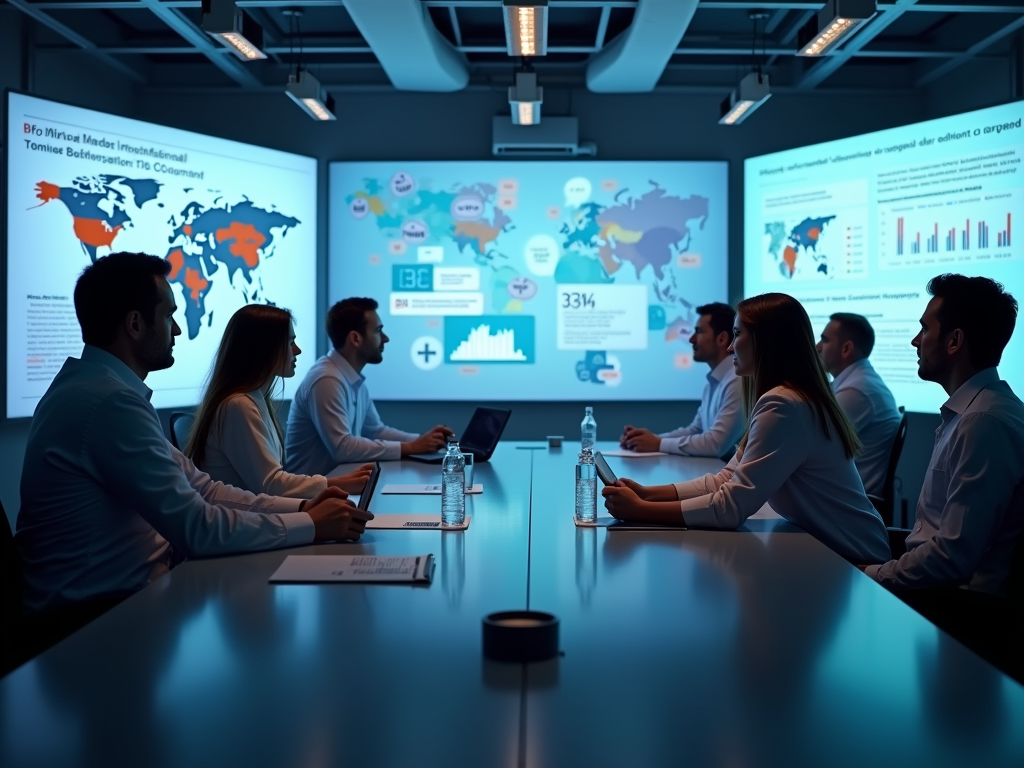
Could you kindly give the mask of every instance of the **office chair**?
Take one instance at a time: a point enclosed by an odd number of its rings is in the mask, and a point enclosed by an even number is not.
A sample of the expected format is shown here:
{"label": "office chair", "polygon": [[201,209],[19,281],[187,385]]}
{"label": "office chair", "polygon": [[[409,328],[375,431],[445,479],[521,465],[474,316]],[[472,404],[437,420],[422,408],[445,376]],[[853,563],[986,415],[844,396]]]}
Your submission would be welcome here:
{"label": "office chair", "polygon": [[888,466],[884,482],[882,496],[871,494],[867,496],[879,513],[887,527],[892,526],[894,517],[896,472],[905,442],[908,428],[908,419],[904,407],[900,405],[899,410],[902,417],[891,448]]}
{"label": "office chair", "polygon": [[194,414],[185,412],[173,412],[170,417],[169,421],[171,442],[178,450],[183,451],[187,442],[188,434],[192,426],[194,419]]}

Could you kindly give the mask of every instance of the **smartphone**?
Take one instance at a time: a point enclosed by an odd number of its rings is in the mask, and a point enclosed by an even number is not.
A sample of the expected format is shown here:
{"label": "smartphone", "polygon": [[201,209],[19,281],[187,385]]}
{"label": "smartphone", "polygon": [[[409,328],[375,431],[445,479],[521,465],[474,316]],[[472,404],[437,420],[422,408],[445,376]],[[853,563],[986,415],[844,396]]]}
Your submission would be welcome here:
{"label": "smartphone", "polygon": [[357,508],[364,511],[368,510],[369,504],[379,480],[381,469],[380,462],[375,462],[374,466],[361,494]]}
{"label": "smartphone", "polygon": [[615,485],[617,482],[617,478],[604,457],[601,452],[596,452],[594,458],[596,470],[599,477],[606,485]]}

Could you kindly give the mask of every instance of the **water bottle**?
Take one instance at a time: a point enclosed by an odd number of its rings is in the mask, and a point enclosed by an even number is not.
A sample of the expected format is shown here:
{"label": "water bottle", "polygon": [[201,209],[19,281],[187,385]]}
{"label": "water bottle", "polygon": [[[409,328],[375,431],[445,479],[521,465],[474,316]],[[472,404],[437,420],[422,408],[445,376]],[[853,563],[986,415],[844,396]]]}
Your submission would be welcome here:
{"label": "water bottle", "polygon": [[576,480],[575,515],[579,521],[591,523],[596,522],[596,493],[597,489],[596,476],[596,469],[592,450],[586,447],[581,451],[576,469]]}
{"label": "water bottle", "polygon": [[453,437],[448,437],[447,452],[442,463],[442,491],[441,498],[442,504],[441,521],[444,526],[463,525],[465,518],[465,456],[461,453],[457,440]]}
{"label": "water bottle", "polygon": [[593,407],[586,407],[585,416],[581,424],[581,448],[585,450],[589,449],[593,451],[597,435],[597,425],[593,415]]}

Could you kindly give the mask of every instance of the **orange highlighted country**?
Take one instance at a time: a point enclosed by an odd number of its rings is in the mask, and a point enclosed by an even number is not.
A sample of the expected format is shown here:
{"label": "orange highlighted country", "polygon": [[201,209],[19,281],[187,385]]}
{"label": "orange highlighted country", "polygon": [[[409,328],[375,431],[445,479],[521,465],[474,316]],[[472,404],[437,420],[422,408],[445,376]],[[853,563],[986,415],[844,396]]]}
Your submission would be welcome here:
{"label": "orange highlighted country", "polygon": [[250,269],[256,268],[259,263],[258,249],[266,242],[266,237],[252,225],[238,222],[232,222],[228,227],[217,229],[215,234],[218,241],[223,242],[230,240],[234,241],[229,247],[230,253],[243,259]]}
{"label": "orange highlighted country", "polygon": [[198,302],[200,298],[200,292],[205,290],[208,287],[209,283],[197,270],[185,267],[185,286],[191,290],[190,296],[193,301]]}
{"label": "orange highlighted country", "polygon": [[37,183],[36,188],[36,198],[45,203],[55,199],[59,199],[60,194],[60,190],[59,186],[43,181]]}
{"label": "orange highlighted country", "polygon": [[783,258],[788,268],[790,276],[795,272],[795,264],[797,260],[797,252],[793,247],[788,246],[784,249]]}
{"label": "orange highlighted country", "polygon": [[184,255],[181,249],[175,249],[167,255],[166,260],[171,264],[171,270],[168,279],[172,280],[176,279],[180,271],[184,264]]}
{"label": "orange highlighted country", "polygon": [[103,220],[74,217],[73,222],[73,228],[76,236],[81,242],[94,247],[111,246],[122,227],[118,225],[112,228]]}

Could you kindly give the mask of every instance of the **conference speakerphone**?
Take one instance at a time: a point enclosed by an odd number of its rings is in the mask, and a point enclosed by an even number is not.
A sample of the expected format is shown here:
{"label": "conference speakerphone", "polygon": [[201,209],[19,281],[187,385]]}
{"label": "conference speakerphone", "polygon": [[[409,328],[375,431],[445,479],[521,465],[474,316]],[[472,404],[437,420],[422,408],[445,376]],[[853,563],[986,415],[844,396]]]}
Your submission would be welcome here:
{"label": "conference speakerphone", "polygon": [[[461,453],[473,455],[475,461],[486,461],[491,458],[511,414],[511,410],[483,407],[477,407],[459,441]],[[410,455],[404,458],[422,462],[437,464],[442,462],[446,452],[442,450],[434,453]]]}

